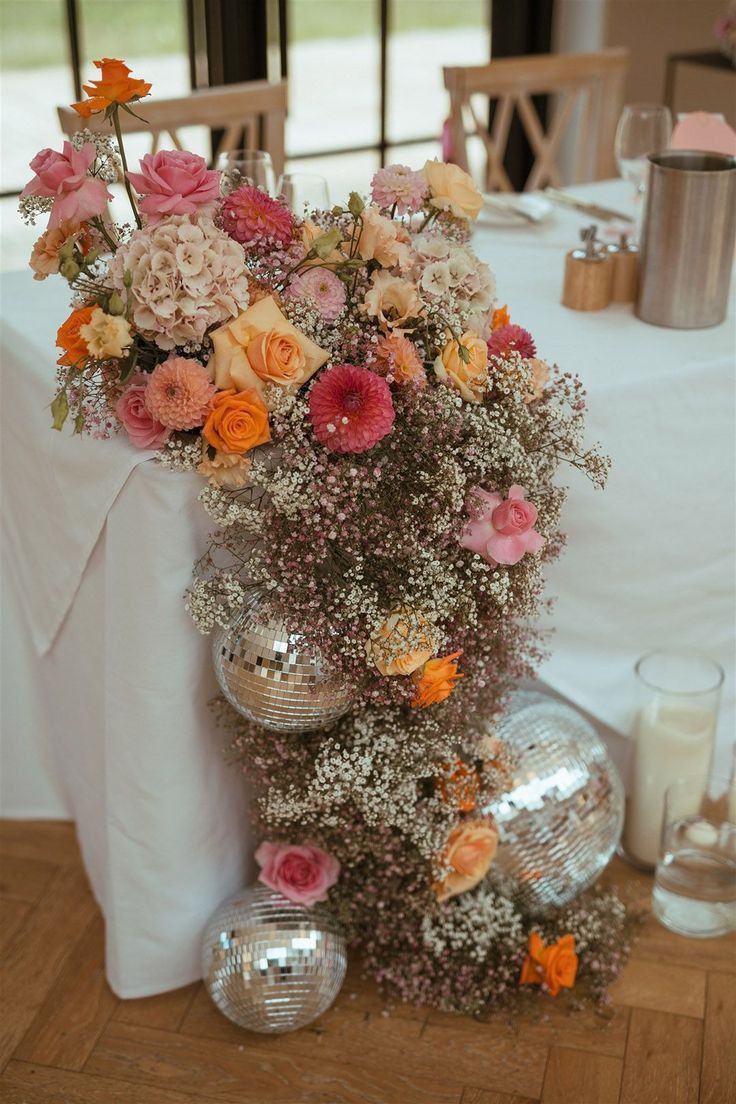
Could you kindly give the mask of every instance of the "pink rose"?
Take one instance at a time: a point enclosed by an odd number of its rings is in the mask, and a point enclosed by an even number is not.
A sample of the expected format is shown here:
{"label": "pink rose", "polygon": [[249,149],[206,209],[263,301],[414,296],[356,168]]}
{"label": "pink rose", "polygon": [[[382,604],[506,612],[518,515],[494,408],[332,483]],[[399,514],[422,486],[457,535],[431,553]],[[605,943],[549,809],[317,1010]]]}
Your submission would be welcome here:
{"label": "pink rose", "polygon": [[30,166],[35,175],[21,193],[21,198],[33,195],[54,199],[48,226],[52,230],[66,220],[76,225],[88,219],[102,214],[112,196],[102,180],[86,175],[96,156],[96,151],[93,143],[87,143],[79,150],[75,150],[69,141],[65,141],[61,153],[48,149],[41,150],[31,161]]}
{"label": "pink rose", "polygon": [[261,868],[259,880],[271,888],[281,893],[294,903],[310,907],[317,902],[325,900],[329,889],[336,883],[340,872],[340,862],[313,844],[296,845],[264,841],[255,852],[255,858]]}
{"label": "pink rose", "polygon": [[132,378],[130,384],[117,401],[115,411],[126,431],[132,444],[141,449],[160,449],[170,435],[171,429],[165,426],[152,415],[146,406],[145,397],[148,381],[144,374],[140,373]]}
{"label": "pink rose", "polygon": [[206,205],[209,209],[206,213],[213,213],[214,204],[220,197],[220,172],[207,169],[206,161],[200,156],[184,151],[163,151],[146,155],[140,161],[141,173],[127,173],[128,179],[138,193],[145,197],[140,203],[140,209],[153,222],[172,215],[192,214]]}
{"label": "pink rose", "polygon": [[480,511],[474,508],[472,518],[466,525],[458,541],[462,546],[481,555],[492,567],[499,564],[514,565],[528,552],[536,552],[544,546],[544,539],[533,528],[538,516],[537,509],[532,503],[525,501],[525,489],[513,484],[505,501],[499,493],[485,491],[482,487],[474,487],[471,491],[476,507],[480,501]]}

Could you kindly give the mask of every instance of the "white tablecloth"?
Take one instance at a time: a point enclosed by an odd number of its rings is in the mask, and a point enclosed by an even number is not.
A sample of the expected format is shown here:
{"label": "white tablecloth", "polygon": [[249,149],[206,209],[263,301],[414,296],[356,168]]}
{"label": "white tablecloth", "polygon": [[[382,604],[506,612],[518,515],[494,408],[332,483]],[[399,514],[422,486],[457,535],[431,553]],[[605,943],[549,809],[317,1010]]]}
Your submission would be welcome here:
{"label": "white tablecloth", "polygon": [[[205,706],[215,689],[205,640],[195,632],[181,600],[209,523],[196,499],[199,477],[168,473],[120,440],[99,443],[49,431],[55,329],[68,312],[64,283],[36,283],[25,273],[3,277],[3,606],[3,812],[11,816],[72,816],[77,820],[84,858],[107,921],[107,970],[112,987],[123,997],[141,996],[185,984],[199,976],[198,945],[203,923],[219,899],[242,882],[250,851],[243,780],[221,760],[220,739]],[[541,354],[582,375],[589,391],[591,436],[600,439],[615,461],[609,489],[601,494],[570,472],[572,492],[564,520],[570,548],[550,573],[550,591],[559,597],[550,625],[553,654],[541,677],[613,729],[626,731],[634,703],[633,662],[647,648],[676,644],[706,650],[729,670],[720,735],[723,756],[733,732],[732,692],[733,598],[731,561],[733,530],[733,322],[708,331],[667,331],[643,325],[623,306],[589,316],[559,306],[564,250],[574,244],[581,216],[558,211],[545,226],[476,231],[475,248],[493,267],[514,320],[532,329]],[[627,199],[619,184],[589,186],[604,201],[620,207]]]}

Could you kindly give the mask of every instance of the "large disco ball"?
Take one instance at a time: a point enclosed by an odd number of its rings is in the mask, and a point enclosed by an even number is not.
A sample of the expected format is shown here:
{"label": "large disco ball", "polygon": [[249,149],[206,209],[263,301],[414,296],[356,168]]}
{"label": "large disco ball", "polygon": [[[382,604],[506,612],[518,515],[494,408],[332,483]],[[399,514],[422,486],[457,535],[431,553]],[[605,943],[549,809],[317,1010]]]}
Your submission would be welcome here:
{"label": "large disco ball", "polygon": [[509,786],[483,810],[492,814],[499,829],[499,848],[494,865],[516,900],[535,914],[564,906],[597,879],[613,855],[621,833],[624,814],[624,793],[621,780],[604,744],[590,724],[575,709],[539,692],[518,692],[512,696],[510,708],[494,732],[509,751],[513,774]]}
{"label": "large disco ball", "polygon": [[286,1033],[308,1025],[331,1006],[343,983],[347,962],[346,944],[337,922],[328,909],[320,905],[309,908],[292,903],[281,894],[257,882],[223,903],[209,921],[203,942],[202,965],[203,980],[213,1001],[226,1017],[245,1029],[266,1034]]}
{"label": "large disco ball", "polygon": [[243,716],[268,729],[283,732],[299,732],[329,727],[350,708],[350,699],[344,686],[327,672],[321,655],[309,649],[300,635],[287,632],[281,619],[269,615],[267,600],[261,591],[256,591],[227,627],[216,632],[213,641],[213,659],[216,676],[226,698]]}

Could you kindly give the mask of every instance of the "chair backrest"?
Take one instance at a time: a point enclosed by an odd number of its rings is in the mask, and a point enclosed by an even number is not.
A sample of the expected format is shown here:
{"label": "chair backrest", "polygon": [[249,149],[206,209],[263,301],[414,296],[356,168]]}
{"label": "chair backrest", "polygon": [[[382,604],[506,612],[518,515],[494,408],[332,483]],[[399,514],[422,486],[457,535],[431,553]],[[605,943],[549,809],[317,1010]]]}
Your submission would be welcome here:
{"label": "chair backrest", "polygon": [[[444,68],[445,86],[450,96],[450,126],[454,161],[468,170],[467,133],[476,133],[484,144],[487,157],[485,190],[514,191],[503,165],[511,122],[516,110],[536,158],[523,190],[528,191],[550,184],[560,186],[563,182],[558,163],[562,142],[572,121],[576,120],[575,181],[599,179],[615,175],[613,146],[616,126],[622,107],[629,52],[623,48],[610,48],[597,53],[583,54],[536,55],[493,60],[485,66]],[[531,96],[545,94],[555,97],[550,122],[545,134]],[[477,95],[485,97],[496,105],[491,127],[480,118],[471,98]]]}
{"label": "chair backrest", "polygon": [[[203,126],[223,132],[213,160],[221,153],[236,149],[264,149],[271,154],[276,177],[283,172],[284,156],[284,134],[287,94],[286,82],[257,81],[198,90],[185,97],[166,99],[145,99],[131,106],[139,119],[124,111],[119,112],[122,133],[151,132],[153,153],[158,149],[162,134],[168,134],[177,150],[183,148],[177,131],[188,126]],[[110,131],[110,123],[105,123],[103,113],[84,121],[72,108],[59,106],[57,110],[62,130],[68,136],[81,129]]]}

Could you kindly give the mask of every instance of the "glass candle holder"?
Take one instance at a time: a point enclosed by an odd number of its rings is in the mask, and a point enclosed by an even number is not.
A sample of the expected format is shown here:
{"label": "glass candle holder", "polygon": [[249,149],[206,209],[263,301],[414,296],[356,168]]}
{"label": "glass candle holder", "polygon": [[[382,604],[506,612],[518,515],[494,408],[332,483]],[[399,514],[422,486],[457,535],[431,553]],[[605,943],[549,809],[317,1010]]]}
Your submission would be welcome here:
{"label": "glass candle holder", "polygon": [[736,825],[731,816],[734,805],[734,781],[724,777],[699,774],[678,781],[669,787],[665,796],[660,856],[656,869],[652,905],[655,916],[667,927],[683,935],[695,938],[717,937],[736,929]]}
{"label": "glass candle holder", "polygon": [[665,793],[669,786],[684,777],[707,774],[711,765],[723,672],[717,663],[698,653],[659,651],[644,655],[636,665],[640,703],[633,729],[633,758],[622,849],[623,856],[644,869],[652,870],[658,861]]}

